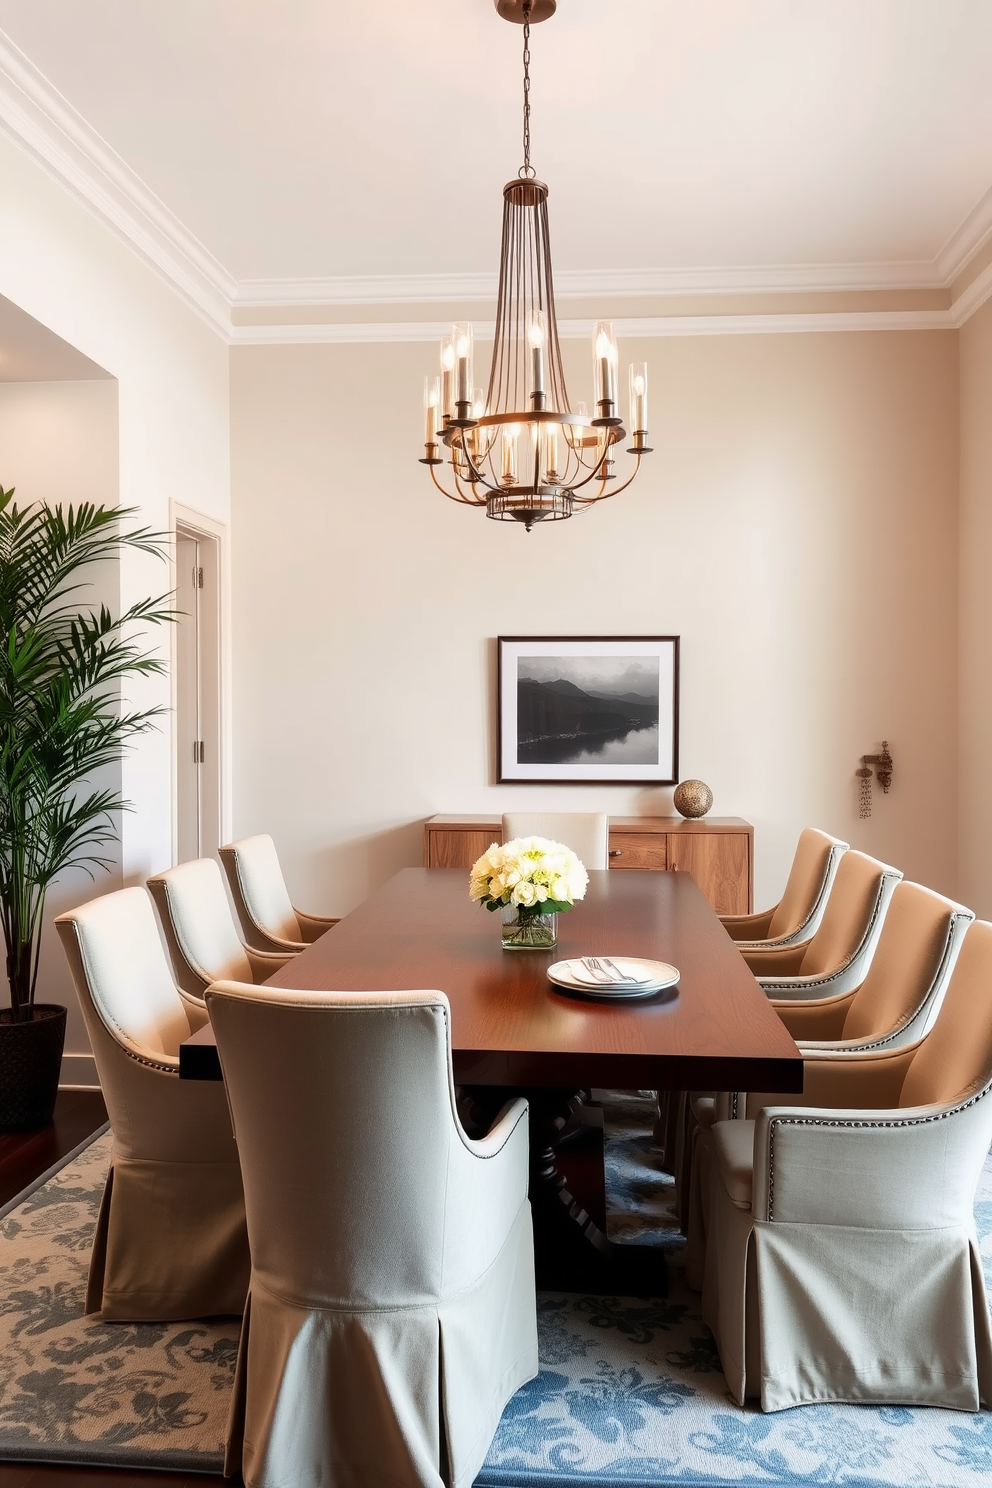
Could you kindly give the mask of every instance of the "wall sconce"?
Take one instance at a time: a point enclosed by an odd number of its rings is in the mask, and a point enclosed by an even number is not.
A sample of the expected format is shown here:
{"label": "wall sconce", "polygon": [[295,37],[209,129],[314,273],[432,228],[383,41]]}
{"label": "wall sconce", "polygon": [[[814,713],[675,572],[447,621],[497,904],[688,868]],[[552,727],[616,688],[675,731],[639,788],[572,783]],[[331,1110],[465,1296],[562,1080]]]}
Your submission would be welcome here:
{"label": "wall sconce", "polygon": [[855,773],[860,782],[859,803],[859,818],[868,819],[871,815],[871,783],[874,765],[878,782],[883,792],[887,794],[891,784],[893,768],[893,760],[888,748],[887,741],[883,740],[881,754],[861,755],[861,766]]}

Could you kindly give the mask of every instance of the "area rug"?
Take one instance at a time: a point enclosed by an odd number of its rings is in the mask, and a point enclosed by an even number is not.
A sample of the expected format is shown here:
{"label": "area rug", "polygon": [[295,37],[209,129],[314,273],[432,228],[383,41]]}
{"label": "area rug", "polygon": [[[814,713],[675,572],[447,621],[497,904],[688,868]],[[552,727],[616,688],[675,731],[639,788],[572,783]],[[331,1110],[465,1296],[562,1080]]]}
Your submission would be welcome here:
{"label": "area rug", "polygon": [[[541,1374],[510,1401],[479,1479],[479,1488],[690,1488],[796,1488],[800,1485],[839,1484],[860,1488],[987,1488],[992,1472],[992,1415],[900,1408],[815,1406],[769,1415],[733,1407],[695,1295],[684,1284],[670,1178],[661,1171],[651,1132],[654,1105],[635,1096],[612,1095],[607,1106],[607,1170],[612,1238],[654,1243],[666,1252],[671,1280],[668,1298],[651,1300],[545,1293],[539,1297]],[[81,1315],[90,1241],[109,1159],[110,1135],[101,1136],[0,1214],[0,1460],[218,1472],[239,1329],[235,1320],[168,1325],[103,1325]],[[992,1162],[983,1175],[977,1211],[987,1282],[992,1283]]]}

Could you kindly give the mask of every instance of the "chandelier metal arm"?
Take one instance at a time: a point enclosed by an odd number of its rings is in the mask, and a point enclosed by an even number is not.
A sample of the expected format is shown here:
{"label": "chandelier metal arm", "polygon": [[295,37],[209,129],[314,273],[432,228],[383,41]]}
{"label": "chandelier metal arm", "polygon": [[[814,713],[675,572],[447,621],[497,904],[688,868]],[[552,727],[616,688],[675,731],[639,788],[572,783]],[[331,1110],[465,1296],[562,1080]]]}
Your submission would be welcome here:
{"label": "chandelier metal arm", "polygon": [[611,498],[627,489],[638,475],[641,455],[636,452],[634,469],[631,474],[623,483],[612,490],[607,490],[605,481],[603,484],[603,488],[598,495],[587,497],[581,497],[575,498],[584,503],[593,504],[603,499]]}
{"label": "chandelier metal arm", "polygon": [[[460,494],[453,493],[446,490],[439,480],[436,473],[435,467],[431,465],[430,472],[432,480],[439,492],[448,499],[458,504],[475,505],[479,505],[480,503],[468,500]],[[457,476],[456,478],[456,493],[457,491]]]}

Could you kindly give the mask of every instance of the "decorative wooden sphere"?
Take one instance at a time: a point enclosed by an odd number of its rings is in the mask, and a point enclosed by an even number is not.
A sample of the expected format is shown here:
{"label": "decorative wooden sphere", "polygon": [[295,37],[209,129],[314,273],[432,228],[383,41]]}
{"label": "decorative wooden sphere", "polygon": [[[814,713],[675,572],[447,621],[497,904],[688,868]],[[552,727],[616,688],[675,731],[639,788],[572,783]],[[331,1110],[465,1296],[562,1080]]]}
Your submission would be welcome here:
{"label": "decorative wooden sphere", "polygon": [[674,791],[673,802],[678,812],[685,818],[692,819],[703,817],[710,809],[713,803],[712,791],[703,781],[694,779],[689,779],[680,783]]}

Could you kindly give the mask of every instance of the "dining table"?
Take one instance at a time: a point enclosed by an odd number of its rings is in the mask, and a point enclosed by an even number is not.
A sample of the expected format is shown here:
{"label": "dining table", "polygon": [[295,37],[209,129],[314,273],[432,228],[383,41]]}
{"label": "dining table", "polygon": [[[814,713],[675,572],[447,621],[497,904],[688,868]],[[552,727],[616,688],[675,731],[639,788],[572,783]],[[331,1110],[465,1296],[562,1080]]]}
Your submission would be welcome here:
{"label": "dining table", "polygon": [[[513,1095],[524,1094],[530,1103],[530,1185],[538,1285],[569,1289],[664,1294],[666,1273],[660,1248],[610,1242],[596,1204],[579,1202],[564,1176],[561,1137],[580,1092],[596,1089],[635,1091],[716,1089],[795,1094],[803,1089],[803,1057],[709,903],[688,873],[591,870],[586,896],[558,918],[558,943],[554,950],[503,949],[499,916],[469,898],[467,874],[462,869],[406,868],[397,874],[267,980],[271,988],[332,992],[438,989],[449,999],[453,1080],[492,1111]],[[665,962],[679,971],[678,984],[634,1001],[577,994],[549,981],[548,968],[560,960],[587,957]],[[221,1063],[209,1023],[180,1046],[180,1077],[188,1079],[221,1079]]]}

